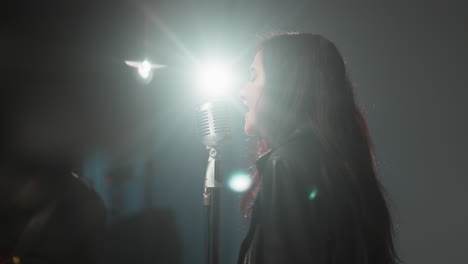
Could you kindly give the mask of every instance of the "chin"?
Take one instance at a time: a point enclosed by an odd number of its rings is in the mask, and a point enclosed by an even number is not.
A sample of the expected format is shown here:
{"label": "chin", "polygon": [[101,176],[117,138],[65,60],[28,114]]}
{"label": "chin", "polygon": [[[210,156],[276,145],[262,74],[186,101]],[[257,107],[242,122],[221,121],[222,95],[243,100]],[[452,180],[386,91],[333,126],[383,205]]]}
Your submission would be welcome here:
{"label": "chin", "polygon": [[246,128],[244,128],[244,131],[247,136],[254,136],[255,134],[250,129]]}
{"label": "chin", "polygon": [[244,133],[245,131],[246,135],[251,136],[256,136],[257,134],[256,129],[255,131],[254,126],[247,121],[246,122],[244,128]]}

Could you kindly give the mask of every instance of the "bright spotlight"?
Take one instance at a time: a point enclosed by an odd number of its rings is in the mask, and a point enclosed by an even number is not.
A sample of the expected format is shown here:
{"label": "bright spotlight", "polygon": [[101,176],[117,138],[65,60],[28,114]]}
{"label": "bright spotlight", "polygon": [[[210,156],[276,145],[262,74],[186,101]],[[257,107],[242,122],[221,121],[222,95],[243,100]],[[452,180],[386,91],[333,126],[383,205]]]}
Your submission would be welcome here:
{"label": "bright spotlight", "polygon": [[140,76],[144,79],[146,79],[150,76],[151,70],[152,68],[150,63],[146,60],[144,60],[138,68],[138,72]]}
{"label": "bright spotlight", "polygon": [[200,89],[204,96],[217,98],[227,96],[232,85],[233,85],[234,77],[232,72],[228,65],[220,63],[212,63],[200,66],[198,72],[198,85]]}
{"label": "bright spotlight", "polygon": [[241,173],[239,173],[231,176],[228,182],[228,185],[230,189],[236,192],[243,192],[249,189],[251,184],[251,178],[249,175]]}

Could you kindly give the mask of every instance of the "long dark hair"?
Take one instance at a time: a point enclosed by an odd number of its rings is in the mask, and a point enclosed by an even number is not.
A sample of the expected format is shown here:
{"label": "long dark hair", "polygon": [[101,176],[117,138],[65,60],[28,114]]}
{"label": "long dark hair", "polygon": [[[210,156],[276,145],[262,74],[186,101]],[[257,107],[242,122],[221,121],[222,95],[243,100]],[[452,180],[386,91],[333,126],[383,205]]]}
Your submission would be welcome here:
{"label": "long dark hair", "polygon": [[[351,230],[341,230],[334,233],[334,239],[338,241],[351,241],[353,247],[361,257],[362,263],[378,263],[393,264],[398,260],[393,243],[394,228],[382,187],[376,176],[373,151],[368,129],[364,118],[356,103],[351,83],[348,78],[344,61],[335,45],[326,38],[315,34],[284,33],[272,36],[263,40],[258,49],[262,56],[262,61],[265,73],[265,87],[255,109],[257,116],[257,128],[262,138],[272,147],[279,144],[296,129],[301,128],[311,130],[320,143],[321,152],[320,159],[322,170],[320,180],[327,188],[322,194],[330,205],[348,212]],[[255,198],[259,188],[252,187],[245,200],[251,197]],[[259,184],[259,178],[257,174],[255,185]]]}

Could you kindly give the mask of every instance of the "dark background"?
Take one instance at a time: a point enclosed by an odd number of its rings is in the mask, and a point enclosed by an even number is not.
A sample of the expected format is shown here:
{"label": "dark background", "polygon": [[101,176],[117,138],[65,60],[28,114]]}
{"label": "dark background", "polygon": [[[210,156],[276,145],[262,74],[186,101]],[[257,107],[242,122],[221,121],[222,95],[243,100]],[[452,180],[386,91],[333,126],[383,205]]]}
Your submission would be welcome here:
{"label": "dark background", "polygon": [[[244,0],[144,1],[1,1],[0,6],[0,75],[3,154],[47,164],[61,163],[71,167],[93,185],[103,198],[110,212],[109,225],[123,233],[122,225],[145,227],[150,231],[166,225],[178,230],[174,233],[155,233],[153,241],[165,236],[176,236],[179,260],[184,263],[203,263],[203,209],[201,205],[201,193],[206,156],[204,148],[195,138],[191,118],[197,102],[191,75],[195,65],[211,53],[224,54],[245,71],[258,35],[281,31],[297,31],[321,33],[336,43],[345,58],[359,100],[366,114],[376,148],[379,175],[388,191],[397,228],[396,238],[399,255],[407,263],[465,263],[468,256],[468,212],[466,208],[468,125],[466,118],[468,39],[468,9],[462,1],[323,1],[248,1]],[[223,263],[233,263],[247,223],[241,219],[238,205],[240,196],[226,190],[223,200]],[[248,165],[241,125],[242,114],[234,111],[234,143],[226,147],[225,173],[229,174]],[[133,70],[123,65],[125,59],[140,60],[145,58],[172,66],[156,73],[149,85],[139,81]],[[160,221],[142,224],[132,219],[150,208],[161,213]],[[158,243],[154,243],[144,254],[156,253]]]}

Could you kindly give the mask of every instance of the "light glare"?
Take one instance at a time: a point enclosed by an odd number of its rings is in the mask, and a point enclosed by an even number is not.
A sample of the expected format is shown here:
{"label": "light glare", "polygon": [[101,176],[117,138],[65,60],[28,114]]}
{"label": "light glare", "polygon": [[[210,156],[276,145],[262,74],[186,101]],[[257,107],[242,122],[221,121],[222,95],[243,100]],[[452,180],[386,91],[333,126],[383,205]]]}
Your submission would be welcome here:
{"label": "light glare", "polygon": [[212,97],[220,97],[227,96],[230,88],[233,84],[233,75],[231,71],[227,65],[219,63],[211,63],[200,67],[198,74],[198,84],[201,91],[205,96]]}
{"label": "light glare", "polygon": [[228,183],[229,188],[236,192],[243,192],[249,189],[251,184],[251,179],[249,175],[243,174],[234,174],[230,179]]}
{"label": "light glare", "polygon": [[138,68],[138,72],[140,76],[144,79],[145,79],[149,78],[152,68],[150,61],[144,60]]}

